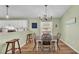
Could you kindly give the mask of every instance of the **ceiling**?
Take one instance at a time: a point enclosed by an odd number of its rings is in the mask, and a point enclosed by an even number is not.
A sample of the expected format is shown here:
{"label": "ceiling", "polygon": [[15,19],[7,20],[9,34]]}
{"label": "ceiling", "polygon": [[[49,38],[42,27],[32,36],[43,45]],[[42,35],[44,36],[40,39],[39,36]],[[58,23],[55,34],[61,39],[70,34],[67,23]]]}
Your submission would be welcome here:
{"label": "ceiling", "polygon": [[[9,17],[29,17],[33,18],[41,16],[42,17],[44,15],[45,11],[45,6],[43,5],[10,5],[8,11]],[[55,17],[59,17],[63,16],[63,14],[67,11],[70,6],[68,5],[48,5],[47,8],[47,13],[48,17],[52,16]],[[5,17],[6,15],[6,9],[5,5],[0,5],[0,17]]]}

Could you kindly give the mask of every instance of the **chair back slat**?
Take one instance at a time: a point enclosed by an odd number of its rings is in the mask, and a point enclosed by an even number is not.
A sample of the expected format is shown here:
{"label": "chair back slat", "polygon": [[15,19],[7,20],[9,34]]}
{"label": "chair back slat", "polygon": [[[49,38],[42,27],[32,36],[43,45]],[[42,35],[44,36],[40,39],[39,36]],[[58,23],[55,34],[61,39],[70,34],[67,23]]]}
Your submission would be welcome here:
{"label": "chair back slat", "polygon": [[60,39],[61,35],[60,33],[57,33],[57,39]]}

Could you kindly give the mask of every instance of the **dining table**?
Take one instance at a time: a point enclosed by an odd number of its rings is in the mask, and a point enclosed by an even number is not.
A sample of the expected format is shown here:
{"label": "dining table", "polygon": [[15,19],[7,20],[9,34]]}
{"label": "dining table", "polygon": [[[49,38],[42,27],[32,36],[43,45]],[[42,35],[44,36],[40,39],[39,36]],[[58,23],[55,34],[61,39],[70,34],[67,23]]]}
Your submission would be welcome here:
{"label": "dining table", "polygon": [[[51,50],[54,45],[56,52],[57,50],[57,36],[55,34],[53,37],[52,35],[52,40],[50,42]],[[38,39],[37,37],[36,42],[36,51],[39,51],[39,45],[40,47],[41,48],[43,42],[44,41],[40,39],[42,38]],[[54,43],[54,44],[53,45],[53,43]]]}

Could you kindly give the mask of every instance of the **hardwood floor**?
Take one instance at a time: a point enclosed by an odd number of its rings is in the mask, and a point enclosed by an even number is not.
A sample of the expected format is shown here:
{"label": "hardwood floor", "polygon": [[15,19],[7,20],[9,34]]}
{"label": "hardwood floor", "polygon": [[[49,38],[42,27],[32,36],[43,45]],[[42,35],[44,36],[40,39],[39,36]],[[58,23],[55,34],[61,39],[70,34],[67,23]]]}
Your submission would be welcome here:
{"label": "hardwood floor", "polygon": [[[41,50],[37,51],[36,50],[35,48],[33,52],[34,43],[33,42],[26,45],[26,44],[21,48],[22,54],[78,54],[74,51],[61,41],[59,43],[60,47],[60,51],[54,51],[56,52],[50,51],[52,52],[48,51],[39,51]],[[17,54],[19,54],[18,50],[16,53]]]}

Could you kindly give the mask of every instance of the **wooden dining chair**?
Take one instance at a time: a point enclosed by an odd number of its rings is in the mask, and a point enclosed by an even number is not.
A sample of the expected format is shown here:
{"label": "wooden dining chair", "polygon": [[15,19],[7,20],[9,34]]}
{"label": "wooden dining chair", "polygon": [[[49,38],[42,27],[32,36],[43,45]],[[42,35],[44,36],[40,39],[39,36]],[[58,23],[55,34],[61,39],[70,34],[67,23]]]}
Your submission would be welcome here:
{"label": "wooden dining chair", "polygon": [[57,51],[60,51],[59,41],[60,41],[61,34],[59,33],[56,34],[58,35],[54,35],[53,38],[52,42],[51,45],[52,43],[53,52],[55,52],[57,46]]}
{"label": "wooden dining chair", "polygon": [[36,44],[37,46],[36,41],[36,35],[37,34],[33,33],[34,40],[34,44],[33,51],[36,49]]}
{"label": "wooden dining chair", "polygon": [[59,41],[60,41],[61,34],[59,33],[57,33],[57,47],[60,51]]}

